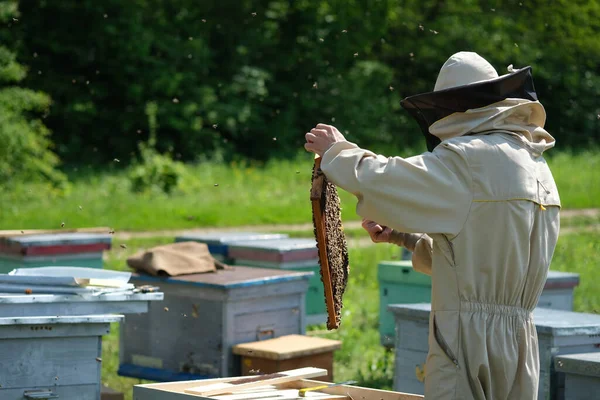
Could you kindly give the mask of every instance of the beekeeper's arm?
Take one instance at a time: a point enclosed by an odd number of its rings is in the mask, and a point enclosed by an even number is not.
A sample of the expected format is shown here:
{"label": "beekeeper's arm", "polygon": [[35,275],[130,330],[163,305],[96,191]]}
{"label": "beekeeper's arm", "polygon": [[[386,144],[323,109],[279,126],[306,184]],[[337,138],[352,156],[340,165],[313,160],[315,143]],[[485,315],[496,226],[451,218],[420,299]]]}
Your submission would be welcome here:
{"label": "beekeeper's arm", "polygon": [[424,274],[431,275],[432,263],[432,251],[433,243],[432,238],[426,234],[412,233],[407,233],[399,232],[388,227],[380,225],[374,221],[363,219],[362,226],[367,232],[374,243],[390,243],[398,246],[403,247],[412,252],[412,261],[413,269]]}

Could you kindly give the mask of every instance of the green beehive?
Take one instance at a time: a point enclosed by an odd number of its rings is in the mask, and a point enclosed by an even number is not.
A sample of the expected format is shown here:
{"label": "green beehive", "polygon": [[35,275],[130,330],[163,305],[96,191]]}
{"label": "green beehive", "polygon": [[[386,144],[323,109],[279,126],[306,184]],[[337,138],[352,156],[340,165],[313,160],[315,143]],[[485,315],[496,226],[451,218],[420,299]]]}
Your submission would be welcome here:
{"label": "green beehive", "polygon": [[[430,276],[414,270],[410,259],[400,261],[382,261],[378,267],[378,276],[380,296],[379,328],[381,344],[387,347],[393,347],[395,335],[395,323],[393,315],[388,309],[388,305],[393,304],[431,303],[431,280]],[[555,271],[549,271],[544,289],[537,306],[556,310],[573,311],[573,295],[574,289],[579,283],[579,275],[575,273],[570,273]]]}
{"label": "green beehive", "polygon": [[379,325],[381,344],[387,347],[392,347],[394,343],[395,333],[395,324],[394,317],[388,309],[387,305],[394,304],[429,302],[431,299],[431,279],[428,275],[415,271],[410,260],[404,260],[400,261],[383,261],[378,264],[378,275],[380,298]]}
{"label": "green beehive", "polygon": [[321,280],[319,260],[315,239],[297,238],[279,238],[281,239],[254,241],[233,242],[229,244],[229,254],[235,265],[240,265],[253,267],[272,268],[302,272],[309,271],[314,273],[309,279],[309,286],[306,296],[306,316],[308,326],[327,322],[327,315],[323,284]]}

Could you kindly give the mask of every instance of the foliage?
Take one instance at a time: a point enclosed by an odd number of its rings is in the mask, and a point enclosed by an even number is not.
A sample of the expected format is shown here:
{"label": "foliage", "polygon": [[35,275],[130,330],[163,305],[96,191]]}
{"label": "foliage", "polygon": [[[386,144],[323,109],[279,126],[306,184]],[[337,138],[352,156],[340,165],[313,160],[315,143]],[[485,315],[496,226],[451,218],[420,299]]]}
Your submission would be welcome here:
{"label": "foliage", "polygon": [[129,175],[132,185],[132,189],[136,192],[143,192],[155,188],[167,194],[171,194],[181,181],[181,177],[186,171],[183,163],[174,161],[169,154],[159,154],[155,148],[156,144],[156,135],[157,123],[156,119],[157,107],[155,103],[148,103],[146,110],[150,132],[150,137],[147,143],[139,142],[139,150],[142,160],[132,165]]}
{"label": "foliage", "polygon": [[0,31],[0,186],[8,187],[18,180],[47,182],[56,187],[63,187],[66,182],[66,176],[56,170],[59,163],[58,157],[51,151],[52,143],[50,139],[50,132],[41,119],[48,111],[50,104],[50,98],[44,93],[17,86],[26,77],[26,69],[17,61],[15,53],[7,47],[11,44],[5,29],[14,29],[14,24],[18,22],[19,15],[16,1],[0,1],[0,23],[5,30]]}
{"label": "foliage", "polygon": [[143,111],[148,101],[158,104],[157,152],[171,152],[177,160],[195,160],[199,157],[221,159],[291,157],[302,145],[304,133],[320,121],[335,124],[349,139],[371,148],[425,147],[416,123],[400,108],[399,101],[408,95],[431,90],[440,67],[452,53],[463,50],[476,51],[491,61],[501,75],[507,72],[506,67],[532,65],[538,94],[548,113],[547,128],[557,138],[558,147],[584,146],[600,139],[599,110],[596,99],[600,89],[600,43],[596,38],[600,29],[600,2],[472,0],[465,1],[413,0],[398,3],[387,0],[334,0],[326,2],[307,0],[273,0],[258,2],[247,0],[196,1],[188,0],[75,1],[21,0],[22,19],[13,31],[20,43],[19,57],[35,71],[26,78],[27,86],[50,93],[55,103],[45,122],[53,129],[58,153],[71,163],[106,162],[118,157],[126,165],[140,150],[137,142],[148,138],[149,128]]}

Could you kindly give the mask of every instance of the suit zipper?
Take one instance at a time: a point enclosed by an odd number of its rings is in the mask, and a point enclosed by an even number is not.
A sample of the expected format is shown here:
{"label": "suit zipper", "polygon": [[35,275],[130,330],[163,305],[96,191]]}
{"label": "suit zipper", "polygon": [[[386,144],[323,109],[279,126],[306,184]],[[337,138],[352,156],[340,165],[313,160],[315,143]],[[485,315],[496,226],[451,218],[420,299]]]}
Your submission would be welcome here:
{"label": "suit zipper", "polygon": [[437,341],[440,346],[444,352],[450,359],[455,365],[458,369],[459,365],[459,364],[457,359],[447,343],[439,330],[435,321],[435,315],[434,317],[434,333]]}

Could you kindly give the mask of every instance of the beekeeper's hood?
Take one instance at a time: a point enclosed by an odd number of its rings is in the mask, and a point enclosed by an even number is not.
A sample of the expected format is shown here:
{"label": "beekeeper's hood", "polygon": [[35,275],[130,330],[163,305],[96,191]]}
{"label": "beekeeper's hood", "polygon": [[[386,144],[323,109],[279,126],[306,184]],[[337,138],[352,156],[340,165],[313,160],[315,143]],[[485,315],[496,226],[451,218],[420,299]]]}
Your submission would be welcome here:
{"label": "beekeeper's hood", "polygon": [[429,152],[442,141],[450,138],[469,134],[496,131],[508,131],[519,137],[538,154],[554,146],[555,140],[544,128],[546,113],[536,94],[531,73],[531,67],[526,67],[516,70],[509,66],[509,74],[500,76],[490,63],[474,52],[460,52],[453,55],[445,62],[440,71],[433,91],[408,97],[400,103],[417,121],[426,139]]}

